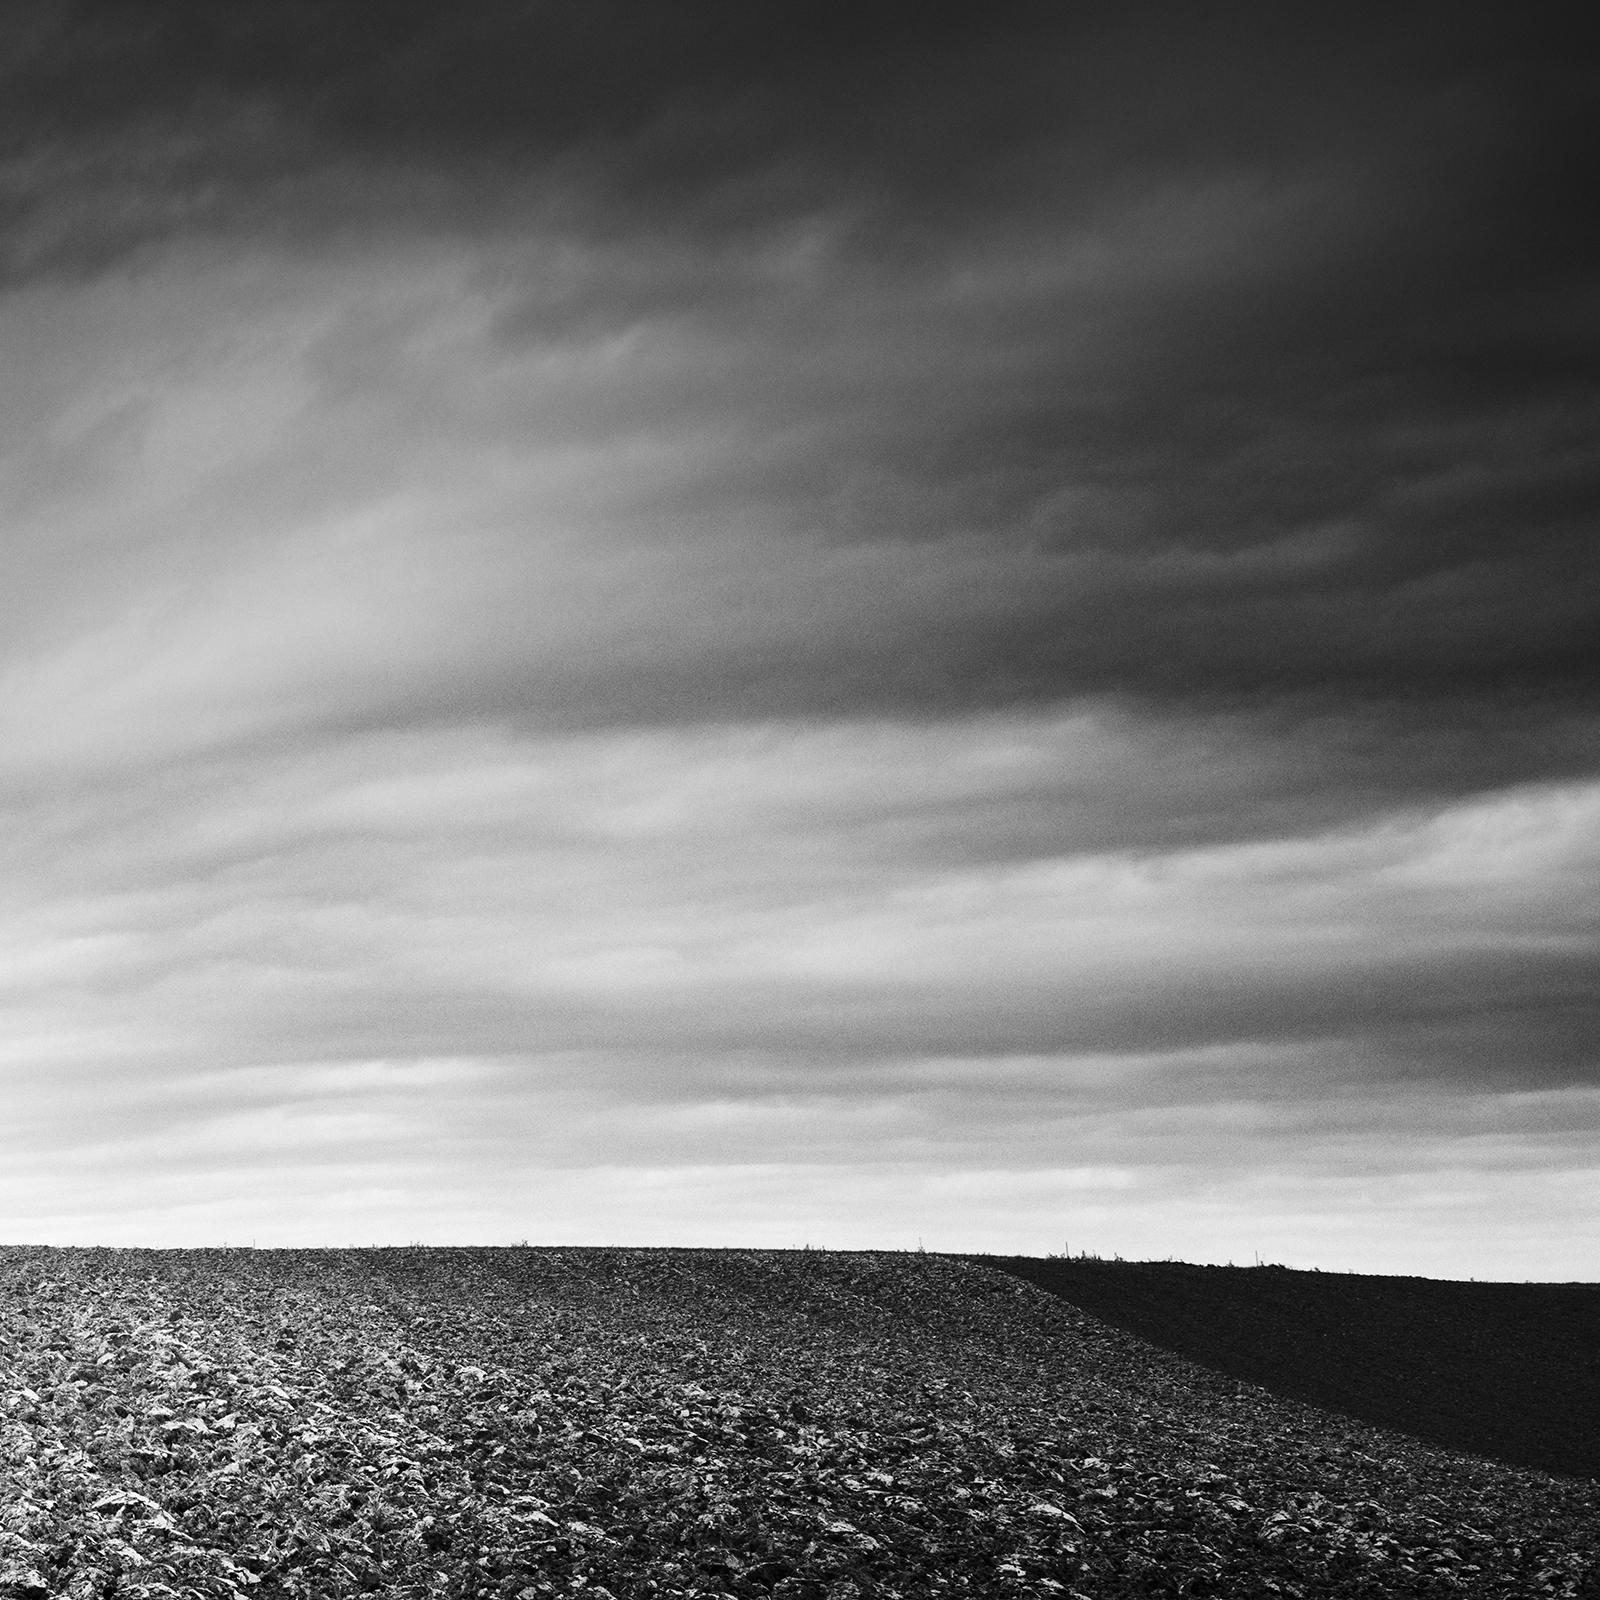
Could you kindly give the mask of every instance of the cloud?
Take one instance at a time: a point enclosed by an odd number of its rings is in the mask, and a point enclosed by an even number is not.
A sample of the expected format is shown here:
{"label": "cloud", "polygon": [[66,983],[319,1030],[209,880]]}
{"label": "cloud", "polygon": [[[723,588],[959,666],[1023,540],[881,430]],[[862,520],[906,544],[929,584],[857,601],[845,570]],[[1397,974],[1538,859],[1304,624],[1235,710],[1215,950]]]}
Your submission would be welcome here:
{"label": "cloud", "polygon": [[[521,277],[554,262],[546,288],[622,272],[619,259],[545,242],[530,259],[438,244],[325,260],[189,255],[88,292],[35,291],[10,306],[14,345],[54,332],[17,409],[10,502],[31,532],[11,600],[13,653],[28,652],[10,699],[30,727],[106,751],[120,738],[205,744],[285,725],[491,717],[535,728],[777,715],[938,715],[1087,696],[1284,708],[1289,716],[1387,722],[1394,743],[1457,727],[1513,778],[1567,772],[1592,749],[1589,551],[1570,510],[1584,487],[1581,446],[1548,457],[1544,476],[1572,480],[1517,537],[1469,548],[1448,507],[1469,500],[1479,521],[1501,492],[1479,418],[1458,435],[1460,484],[1441,484],[1432,463],[1395,487],[1349,486],[1340,506],[1240,509],[1255,530],[1224,534],[1191,492],[1193,443],[1151,432],[1136,485],[1107,482],[1108,460],[1048,453],[1006,469],[981,444],[1032,384],[1097,383],[1093,365],[997,340],[994,295],[764,257],[744,264],[751,301],[793,310],[792,329],[702,307],[605,327],[504,330],[529,316]],[[1022,323],[1045,326],[1071,308],[1071,253],[1023,297]],[[1543,492],[1520,453],[1506,451],[1503,516]],[[1113,243],[1088,276],[1100,293],[1139,252]],[[1520,420],[1517,437],[1570,424],[1553,414]],[[1126,425],[1142,420],[1136,397],[1112,398]],[[950,308],[939,344],[924,337]]]}
{"label": "cloud", "polygon": [[81,1172],[183,1171],[198,1194],[247,1193],[249,1172],[276,1170],[293,1192],[458,1190],[470,1216],[499,1215],[482,1185],[577,1184],[558,1171],[673,1168],[786,1168],[902,1170],[912,1193],[952,1172],[1039,1173],[1066,1193],[1171,1194],[1262,1167],[1304,1186],[1449,1170],[1464,1154],[1501,1184],[1552,1159],[1582,1163],[1581,1110],[1591,1096],[1595,791],[1586,785],[1535,788],[1329,833],[1138,850],[1100,844],[996,860],[963,853],[980,817],[1078,760],[1102,767],[1101,793],[1135,792],[1165,753],[1161,731],[1069,717],[614,732],[532,740],[500,733],[387,736],[119,781],[70,818],[54,800],[13,816],[7,942],[11,1140],[21,1172],[56,1151],[74,1153],[44,1191]]}

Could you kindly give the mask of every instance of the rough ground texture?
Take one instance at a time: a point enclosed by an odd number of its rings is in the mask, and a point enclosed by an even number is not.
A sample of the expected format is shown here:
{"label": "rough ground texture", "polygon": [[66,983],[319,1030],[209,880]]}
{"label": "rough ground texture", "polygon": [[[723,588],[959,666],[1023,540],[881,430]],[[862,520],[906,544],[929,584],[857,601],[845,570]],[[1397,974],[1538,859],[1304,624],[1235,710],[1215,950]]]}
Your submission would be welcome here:
{"label": "rough ground texture", "polygon": [[1095,1317],[1239,1379],[1444,1446],[1549,1471],[1600,1479],[1600,1284],[1482,1283],[1294,1271],[1278,1266],[1246,1268],[1072,1258],[976,1257],[1045,1288]]}
{"label": "rough ground texture", "polygon": [[921,1255],[508,1249],[159,1252],[0,1250],[0,1595],[15,1596],[611,1596],[941,1596],[1557,1596],[1600,1596],[1600,1486],[1459,1458],[1264,1394],[1148,1346],[993,1268]]}

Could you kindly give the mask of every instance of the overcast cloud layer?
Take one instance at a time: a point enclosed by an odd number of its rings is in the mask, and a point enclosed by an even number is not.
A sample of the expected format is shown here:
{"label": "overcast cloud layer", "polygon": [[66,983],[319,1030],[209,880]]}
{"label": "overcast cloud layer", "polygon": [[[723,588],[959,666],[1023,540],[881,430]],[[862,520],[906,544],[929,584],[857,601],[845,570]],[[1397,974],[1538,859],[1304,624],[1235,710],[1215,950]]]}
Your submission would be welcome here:
{"label": "overcast cloud layer", "polygon": [[950,26],[905,6],[157,3],[6,6],[0,139],[0,1236],[55,1242],[593,1241],[1075,1250],[1469,1276],[1593,1278],[1600,1263],[1600,249],[1600,63],[1544,16],[1458,6],[1300,16],[1275,7],[982,6]]}

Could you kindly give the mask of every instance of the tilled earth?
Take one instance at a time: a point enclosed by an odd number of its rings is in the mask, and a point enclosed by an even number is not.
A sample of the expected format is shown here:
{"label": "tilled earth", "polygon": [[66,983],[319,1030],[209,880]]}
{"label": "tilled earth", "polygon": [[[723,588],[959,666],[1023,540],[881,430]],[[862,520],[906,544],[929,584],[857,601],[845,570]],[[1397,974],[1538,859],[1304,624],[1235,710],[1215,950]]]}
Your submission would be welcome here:
{"label": "tilled earth", "polygon": [[357,1251],[133,1251],[0,1248],[0,1596],[517,1596],[776,1596],[807,1600],[934,1596],[1126,1597],[1556,1596],[1600,1600],[1600,1486],[1442,1453],[1266,1394],[1164,1354],[990,1268],[924,1254],[427,1248]]}

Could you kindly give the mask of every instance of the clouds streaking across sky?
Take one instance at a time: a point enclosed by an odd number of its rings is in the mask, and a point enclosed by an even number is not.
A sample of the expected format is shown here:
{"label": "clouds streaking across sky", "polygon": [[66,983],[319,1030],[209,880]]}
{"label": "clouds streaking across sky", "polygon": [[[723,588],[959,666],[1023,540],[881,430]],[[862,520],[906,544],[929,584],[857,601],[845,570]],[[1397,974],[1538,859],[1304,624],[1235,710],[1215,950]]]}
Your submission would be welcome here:
{"label": "clouds streaking across sky", "polygon": [[1600,494],[1600,60],[1545,15],[1470,5],[1296,15],[1276,7],[982,6],[948,21],[901,6],[194,3],[8,5],[0,121],[0,1235],[50,1243],[620,1242],[1077,1250],[1434,1274],[1594,1279],[1600,1224]]}

